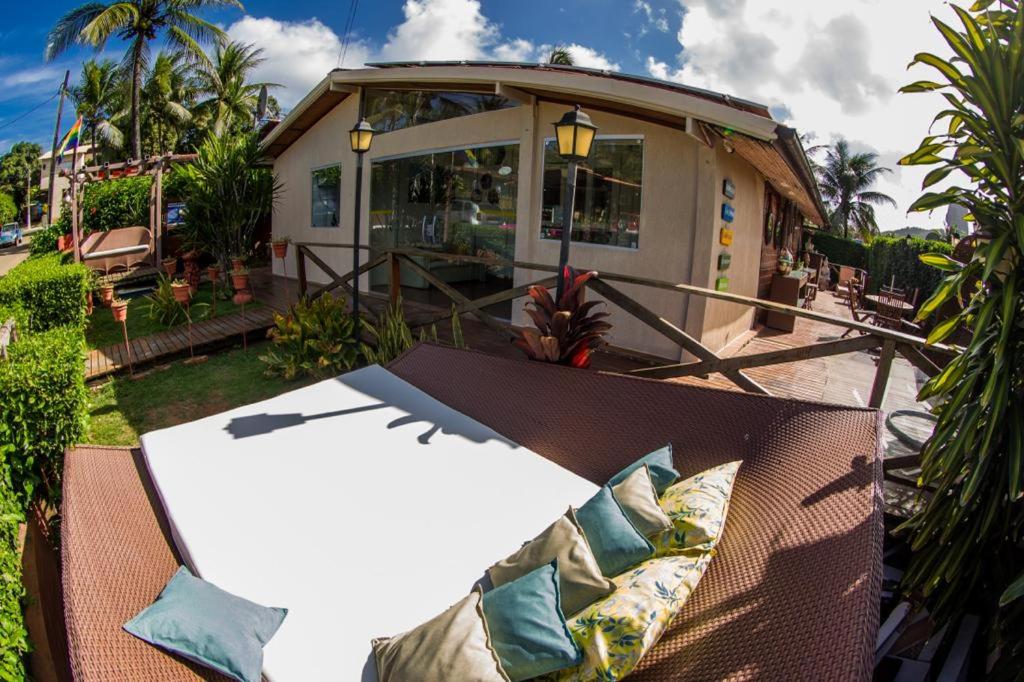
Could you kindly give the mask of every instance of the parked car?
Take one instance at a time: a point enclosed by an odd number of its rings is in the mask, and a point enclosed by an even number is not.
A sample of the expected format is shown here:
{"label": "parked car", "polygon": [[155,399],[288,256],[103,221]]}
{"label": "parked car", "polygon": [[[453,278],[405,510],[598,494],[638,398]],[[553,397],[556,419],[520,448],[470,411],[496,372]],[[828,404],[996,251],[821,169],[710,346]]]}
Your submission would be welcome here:
{"label": "parked car", "polygon": [[17,246],[21,244],[23,239],[22,230],[21,226],[17,223],[12,222],[3,225],[0,229],[0,246],[5,246],[12,245]]}

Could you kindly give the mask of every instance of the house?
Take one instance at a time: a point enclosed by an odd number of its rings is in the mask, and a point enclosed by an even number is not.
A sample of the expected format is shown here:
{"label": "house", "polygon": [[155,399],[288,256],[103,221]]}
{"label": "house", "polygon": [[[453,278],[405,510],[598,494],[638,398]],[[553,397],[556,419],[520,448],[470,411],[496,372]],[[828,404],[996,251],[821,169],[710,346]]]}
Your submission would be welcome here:
{"label": "house", "polygon": [[[57,207],[64,201],[69,201],[70,174],[73,157],[76,171],[93,164],[94,156],[92,144],[85,143],[79,145],[75,154],[69,151],[65,153],[57,166],[54,182],[56,190],[54,197]],[[50,175],[52,163],[52,151],[47,151],[39,157],[41,165],[40,181],[39,188],[45,202],[49,202]],[[55,210],[55,217],[59,214],[59,210]]]}
{"label": "house", "polygon": [[[674,83],[586,68],[531,64],[454,62],[379,63],[359,70],[333,70],[264,139],[262,145],[284,187],[273,215],[273,235],[318,244],[352,242],[356,157],[350,150],[348,133],[363,112],[377,132],[365,161],[362,191],[361,241],[375,252],[398,245],[476,255],[493,255],[524,262],[557,264],[566,163],[555,153],[552,122],[579,103],[599,128],[590,158],[579,168],[570,263],[573,267],[715,288],[749,296],[766,296],[780,249],[798,250],[802,224],[824,224],[824,212],[810,165],[795,131],[774,121],[767,106]],[[737,341],[753,324],[752,308],[624,283],[622,290],[715,351]],[[433,273],[471,298],[541,279],[547,272],[434,262]],[[629,316],[615,315],[611,343],[663,357],[679,358],[679,348]],[[351,270],[351,250],[316,246],[313,251],[340,274]],[[402,278],[405,299],[431,301],[426,281],[407,271]],[[490,311],[517,324],[527,323],[519,300]],[[380,267],[361,282],[363,289],[386,290],[388,274]],[[324,274],[310,265],[309,279],[324,281]],[[282,261],[274,262],[275,272],[282,274]]]}

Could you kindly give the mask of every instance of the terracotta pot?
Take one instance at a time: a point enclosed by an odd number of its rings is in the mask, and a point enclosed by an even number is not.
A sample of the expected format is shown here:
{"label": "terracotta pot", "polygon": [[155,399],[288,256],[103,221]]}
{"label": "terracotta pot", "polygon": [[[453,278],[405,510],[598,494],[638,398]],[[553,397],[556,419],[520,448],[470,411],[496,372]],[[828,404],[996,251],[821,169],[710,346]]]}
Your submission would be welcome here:
{"label": "terracotta pot", "polygon": [[233,271],[241,271],[244,267],[244,259],[232,257],[234,258],[231,258],[232,268]]}
{"label": "terracotta pot", "polygon": [[232,298],[233,302],[237,305],[241,305],[251,303],[253,299],[252,294],[248,291],[243,289],[237,291]]}
{"label": "terracotta pot", "polygon": [[248,288],[249,274],[242,272],[242,273],[235,271],[231,276],[233,288],[236,290],[244,290]]}
{"label": "terracotta pot", "polygon": [[207,267],[207,273],[208,279],[212,282],[218,280],[220,275],[220,267],[216,265],[212,265]]}
{"label": "terracotta pot", "polygon": [[288,241],[281,241],[279,242],[273,242],[271,244],[274,256],[279,259],[283,259],[286,257],[288,248]]}
{"label": "terracotta pot", "polygon": [[126,321],[128,310],[128,303],[122,303],[111,307],[113,317],[116,322],[122,322]]}
{"label": "terracotta pot", "polygon": [[173,277],[177,269],[177,258],[167,258],[162,261],[162,266],[168,278]]}
{"label": "terracotta pot", "polygon": [[181,284],[173,285],[172,283],[172,289],[175,300],[180,304],[184,305],[189,302],[191,293],[189,284]]}
{"label": "terracotta pot", "polygon": [[105,284],[100,287],[101,301],[104,307],[110,307],[114,297],[114,286],[111,284]]}

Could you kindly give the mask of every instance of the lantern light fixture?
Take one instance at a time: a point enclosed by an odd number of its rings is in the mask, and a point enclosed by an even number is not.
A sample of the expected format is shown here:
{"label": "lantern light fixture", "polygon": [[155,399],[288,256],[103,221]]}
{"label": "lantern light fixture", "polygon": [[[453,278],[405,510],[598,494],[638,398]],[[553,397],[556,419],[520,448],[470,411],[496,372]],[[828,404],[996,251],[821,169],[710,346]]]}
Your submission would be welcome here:
{"label": "lantern light fixture", "polygon": [[351,148],[353,152],[361,155],[369,150],[373,138],[376,131],[366,119],[362,118],[354,128],[349,131]]}
{"label": "lantern light fixture", "polygon": [[554,123],[559,156],[568,161],[584,161],[589,155],[597,128],[586,113],[582,111],[580,106],[576,105],[574,109],[565,113],[559,122]]}

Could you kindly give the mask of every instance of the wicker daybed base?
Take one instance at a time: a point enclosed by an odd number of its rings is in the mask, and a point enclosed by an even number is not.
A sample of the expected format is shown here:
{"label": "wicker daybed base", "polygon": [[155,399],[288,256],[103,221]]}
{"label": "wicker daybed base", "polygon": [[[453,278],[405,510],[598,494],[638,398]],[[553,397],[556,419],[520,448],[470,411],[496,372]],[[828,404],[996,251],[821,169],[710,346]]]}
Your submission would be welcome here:
{"label": "wicker daybed base", "polygon": [[[743,459],[718,557],[660,642],[646,655],[631,680],[763,679],[768,680],[869,680],[878,625],[882,562],[881,464],[877,437],[880,421],[876,412],[540,365],[422,344],[388,366],[394,374],[528,448],[599,484],[640,454],[672,441],[677,466],[685,477],[724,462]],[[120,625],[152,601],[180,563],[138,450],[79,446],[66,454],[62,530],[63,594],[71,663],[76,679],[186,680],[213,676],[134,639]]]}

